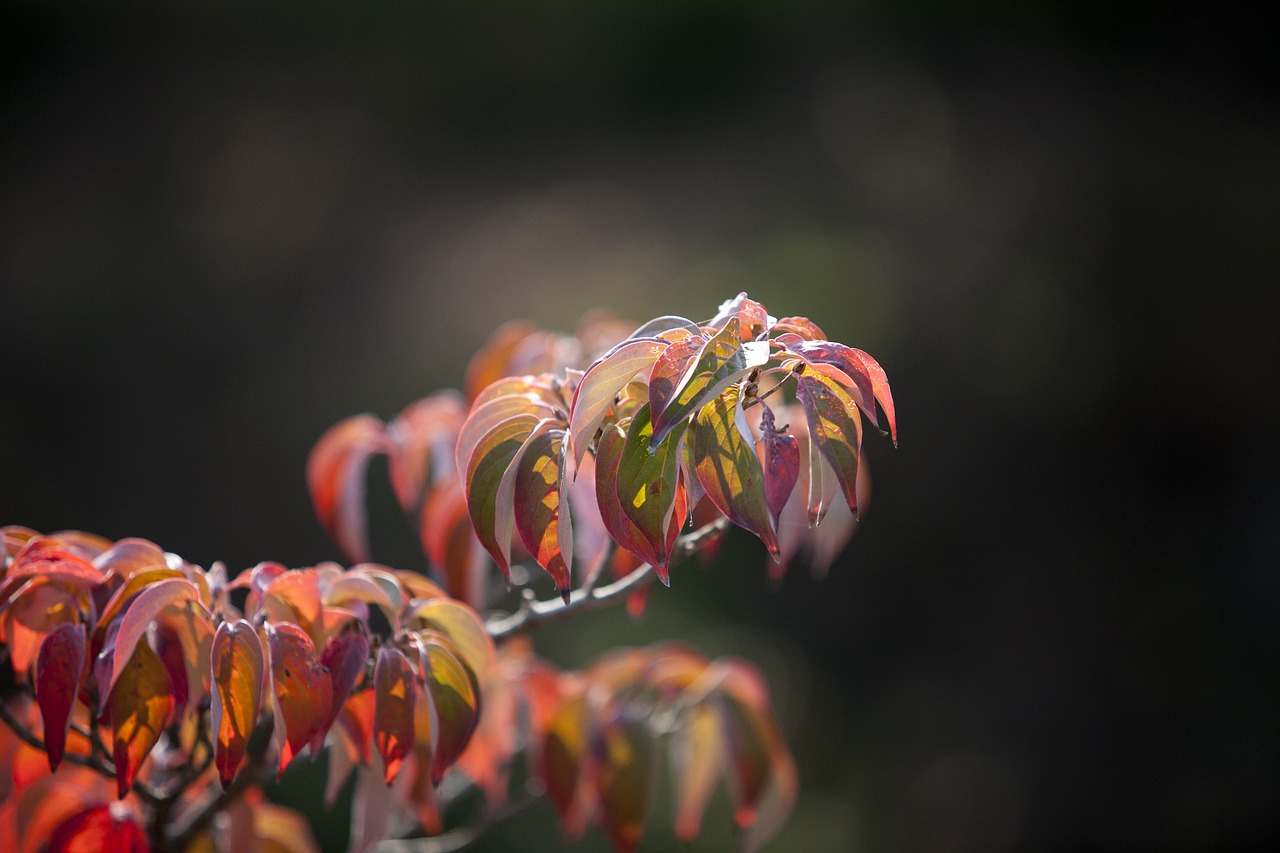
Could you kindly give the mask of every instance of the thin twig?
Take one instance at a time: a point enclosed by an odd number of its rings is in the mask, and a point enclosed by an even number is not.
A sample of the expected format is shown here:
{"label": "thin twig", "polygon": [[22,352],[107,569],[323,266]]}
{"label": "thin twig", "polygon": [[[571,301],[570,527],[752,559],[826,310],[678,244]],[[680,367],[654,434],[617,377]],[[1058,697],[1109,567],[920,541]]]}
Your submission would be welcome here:
{"label": "thin twig", "polygon": [[200,832],[204,830],[217,815],[250,788],[263,782],[266,774],[266,756],[271,740],[271,730],[274,724],[274,717],[268,716],[258,724],[250,738],[251,748],[246,756],[247,761],[230,785],[207,798],[186,821],[170,835],[167,845],[169,850],[184,851]]}
{"label": "thin twig", "polygon": [[[528,631],[541,625],[561,619],[573,613],[590,611],[606,606],[635,589],[651,583],[656,576],[647,563],[610,585],[575,590],[567,603],[559,598],[541,601],[523,601],[521,607],[513,613],[491,619],[486,623],[486,629],[495,642]],[[695,552],[709,539],[726,529],[729,523],[727,518],[722,517],[680,537],[672,550],[671,562]]]}

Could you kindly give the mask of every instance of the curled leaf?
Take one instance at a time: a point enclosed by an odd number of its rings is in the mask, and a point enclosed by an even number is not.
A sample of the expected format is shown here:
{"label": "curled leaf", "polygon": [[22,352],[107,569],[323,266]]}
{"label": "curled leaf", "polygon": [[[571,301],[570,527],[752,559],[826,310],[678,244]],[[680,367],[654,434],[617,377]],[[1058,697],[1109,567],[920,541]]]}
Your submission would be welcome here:
{"label": "curled leaf", "polygon": [[502,421],[479,440],[468,462],[466,473],[466,497],[468,510],[480,542],[494,559],[506,579],[510,579],[510,544],[514,526],[514,511],[511,505],[498,499],[504,475],[538,422],[531,414],[519,414]]}
{"label": "curled leaf", "polygon": [[307,480],[316,514],[327,533],[349,559],[358,562],[368,560],[367,526],[364,509],[365,473],[371,455],[386,451],[385,425],[376,417],[367,414],[350,417],[329,428],[319,439],[310,454],[307,463]]}

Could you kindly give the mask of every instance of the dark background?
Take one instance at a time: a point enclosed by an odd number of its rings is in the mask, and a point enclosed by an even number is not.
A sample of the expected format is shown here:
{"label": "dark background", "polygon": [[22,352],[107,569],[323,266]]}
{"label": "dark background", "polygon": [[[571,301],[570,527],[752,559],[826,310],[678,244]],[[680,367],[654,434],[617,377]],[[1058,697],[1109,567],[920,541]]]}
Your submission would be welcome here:
{"label": "dark background", "polygon": [[[861,532],[823,582],[799,567],[775,593],[764,579],[764,552],[744,533],[710,567],[679,570],[640,624],[616,610],[548,633],[542,651],[570,666],[609,646],[680,635],[714,654],[746,654],[766,670],[798,761],[804,794],[775,850],[961,851],[1266,849],[1276,841],[1280,734],[1280,481],[1277,477],[1277,274],[1280,270],[1280,132],[1272,31],[1210,10],[1094,3],[793,2],[246,4],[194,11],[9,3],[0,14],[0,378],[0,523],[144,536],[196,562],[309,564],[337,556],[312,518],[301,472],[311,443],[329,423],[364,410],[388,417],[428,390],[459,384],[467,358],[499,323],[519,316],[568,330],[587,308],[605,304],[638,321],[668,312],[703,318],[741,289],[780,314],[809,314],[833,337],[876,354],[895,388],[902,448],[871,440],[876,495]],[[373,523],[375,556],[420,567],[410,531],[381,510]],[[558,844],[547,806],[497,833],[490,849]],[[730,839],[721,795],[699,849],[724,849]],[[645,849],[673,848],[668,808],[651,823]],[[320,831],[329,849],[342,848],[342,815]],[[373,471],[374,507],[391,508],[382,470]],[[603,849],[597,832],[577,849]]]}

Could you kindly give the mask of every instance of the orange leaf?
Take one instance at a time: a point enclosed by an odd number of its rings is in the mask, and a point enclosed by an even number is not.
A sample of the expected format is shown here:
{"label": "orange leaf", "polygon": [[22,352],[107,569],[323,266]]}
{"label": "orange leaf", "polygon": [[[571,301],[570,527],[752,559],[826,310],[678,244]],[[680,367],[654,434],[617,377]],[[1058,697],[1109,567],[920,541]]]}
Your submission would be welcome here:
{"label": "orange leaf", "polygon": [[573,540],[570,507],[567,494],[569,480],[565,475],[565,432],[549,421],[542,421],[527,440],[515,464],[514,491],[515,525],[522,542],[538,564],[550,574],[566,602],[572,585],[571,575]]}
{"label": "orange leaf", "polygon": [[540,754],[539,775],[546,788],[548,796],[560,819],[563,830],[572,838],[579,837],[584,830],[589,816],[580,788],[590,729],[585,695],[575,695],[564,700],[551,717]]}
{"label": "orange leaf", "polygon": [[212,662],[213,684],[210,725],[214,735],[215,762],[220,780],[224,788],[230,785],[241,763],[260,711],[264,664],[260,639],[250,624],[243,620],[221,624],[214,638],[211,658]]}
{"label": "orange leaf", "polygon": [[358,562],[368,559],[367,529],[364,506],[365,482],[364,476],[370,457],[387,449],[383,422],[368,414],[348,418],[329,428],[320,438],[310,453],[307,464],[307,480],[316,514],[329,536],[349,559]]}
{"label": "orange leaf", "polygon": [[432,745],[431,784],[437,786],[447,770],[453,765],[464,750],[479,721],[480,713],[480,694],[475,674],[445,639],[427,635],[423,643],[427,656],[427,665],[423,674],[426,694],[431,704],[432,716]]}
{"label": "orange leaf", "polygon": [[622,714],[608,720],[599,728],[593,741],[594,756],[597,769],[595,784],[601,807],[600,822],[617,853],[630,853],[635,850],[641,837],[652,799],[657,767],[653,738],[643,720]]}
{"label": "orange leaf", "polygon": [[[110,696],[109,704],[113,733],[113,757],[116,770],[118,795],[121,799],[127,794],[141,765],[151,753],[174,707],[174,700],[164,665],[147,643],[138,642],[126,662],[120,669]],[[119,664],[121,651],[117,645],[115,661]]]}
{"label": "orange leaf", "polygon": [[267,624],[267,638],[276,706],[279,713],[276,723],[278,729],[283,723],[284,737],[281,743],[278,772],[282,772],[302,748],[314,740],[329,716],[333,686],[328,671],[320,662],[311,639],[303,629],[291,623]]}
{"label": "orange leaf", "polygon": [[389,787],[398,774],[405,759],[413,748],[415,736],[414,721],[416,690],[413,670],[408,659],[401,650],[392,646],[383,646],[379,651],[374,680],[375,702],[373,732],[374,742],[384,766],[384,782]]}

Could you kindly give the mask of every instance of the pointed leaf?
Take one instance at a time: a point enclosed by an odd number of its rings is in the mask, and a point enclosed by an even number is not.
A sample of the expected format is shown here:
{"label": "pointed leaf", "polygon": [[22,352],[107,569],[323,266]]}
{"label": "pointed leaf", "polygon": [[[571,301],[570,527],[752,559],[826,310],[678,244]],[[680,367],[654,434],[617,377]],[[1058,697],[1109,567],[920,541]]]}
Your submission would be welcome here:
{"label": "pointed leaf", "polygon": [[408,620],[408,628],[419,630],[429,628],[444,635],[457,650],[478,678],[482,678],[492,665],[496,654],[493,642],[479,617],[473,609],[459,602],[446,598],[433,598],[416,604]]}
{"label": "pointed leaf", "polygon": [[[686,369],[675,390],[674,397],[669,404],[661,408],[651,399],[653,407],[653,435],[650,440],[650,448],[656,448],[677,425],[685,421],[759,363],[759,351],[752,351],[757,363],[750,363],[743,351],[738,318],[733,316],[717,334],[705,342],[693,363]],[[763,353],[767,359],[767,348]]]}
{"label": "pointed leaf", "polygon": [[716,710],[706,703],[697,703],[689,708],[683,725],[673,734],[670,746],[672,771],[675,778],[675,834],[680,841],[688,843],[695,839],[699,833],[708,801],[723,771],[723,739],[720,718]]}
{"label": "pointed leaf", "polygon": [[370,644],[364,634],[357,632],[348,632],[332,637],[321,652],[320,662],[329,671],[332,687],[330,708],[312,745],[312,754],[318,754],[323,745],[325,737],[360,677],[364,672],[369,656]]}
{"label": "pointed leaf", "polygon": [[546,788],[548,797],[556,811],[564,831],[570,838],[579,837],[585,828],[589,816],[579,794],[584,760],[586,756],[590,726],[585,695],[567,698],[551,716],[540,754],[539,776]]}
{"label": "pointed leaf", "polygon": [[571,571],[573,552],[572,523],[567,491],[569,484],[564,472],[565,432],[544,421],[527,440],[515,468],[514,487],[515,526],[525,547],[539,564],[550,574],[562,596],[566,599],[572,586]]}
{"label": "pointed leaf", "polygon": [[85,667],[86,649],[86,635],[83,625],[65,622],[50,631],[40,646],[36,668],[36,695],[43,722],[44,739],[50,770],[55,772],[63,755],[73,706],[79,691],[81,679]]}
{"label": "pointed leaf", "polygon": [[531,414],[520,414],[509,418],[492,429],[481,438],[469,460],[466,475],[466,495],[468,510],[480,542],[495,560],[505,579],[510,580],[510,542],[514,527],[514,510],[510,504],[499,505],[498,495],[504,475],[518,452],[538,422]]}
{"label": "pointed leaf", "polygon": [[115,662],[110,682],[106,687],[107,692],[111,691],[125,668],[129,665],[134,649],[145,635],[152,622],[169,608],[181,608],[190,603],[199,606],[199,593],[196,586],[184,578],[171,578],[158,581],[144,588],[125,611],[116,640]]}
{"label": "pointed leaf", "polygon": [[150,850],[143,827],[131,817],[116,814],[111,805],[101,805],[88,808],[71,816],[55,828],[50,836],[46,853],[146,853]]}
{"label": "pointed leaf", "polygon": [[806,317],[793,316],[779,319],[776,324],[772,327],[771,332],[781,335],[787,333],[794,334],[805,340],[826,340],[827,336],[818,326]]}
{"label": "pointed leaf", "polygon": [[421,543],[430,562],[433,575],[440,580],[452,596],[475,606],[484,606],[487,601],[488,557],[474,530],[460,481],[454,476],[430,491],[420,518],[419,531]]}
{"label": "pointed leaf", "polygon": [[776,424],[774,414],[764,399],[757,401],[761,409],[760,426],[762,437],[758,452],[764,477],[765,498],[776,529],[782,512],[798,481],[800,470],[800,455],[799,444],[796,438],[779,430]]}
{"label": "pointed leaf", "polygon": [[291,623],[267,624],[267,642],[270,655],[272,682],[276,705],[279,711],[278,727],[283,723],[284,737],[277,771],[282,772],[299,752],[316,738],[329,716],[332,700],[333,684],[327,669],[321,664],[311,639],[300,627]]}
{"label": "pointed leaf", "polygon": [[640,338],[626,341],[611,350],[589,367],[575,390],[570,417],[570,430],[575,469],[580,463],[597,431],[619,392],[641,371],[648,371],[671,344],[655,338]]}
{"label": "pointed leaf", "polygon": [[858,509],[856,490],[858,460],[861,443],[861,421],[854,402],[845,388],[825,374],[814,370],[810,370],[797,377],[797,398],[804,408],[811,440],[816,445],[833,470],[850,509],[856,516]]}
{"label": "pointed leaf", "polygon": [[648,401],[651,411],[663,411],[672,403],[700,353],[709,338],[700,332],[693,336],[673,343],[662,352],[651,370],[648,379]]}
{"label": "pointed leaf", "polygon": [[[116,770],[118,795],[121,799],[129,792],[140,766],[151,753],[174,707],[174,702],[164,665],[150,646],[144,642],[137,643],[117,677],[111,692],[109,703],[113,734],[113,758]],[[116,651],[116,662],[122,660],[119,645]]]}
{"label": "pointed leaf", "polygon": [[639,530],[653,551],[655,568],[666,569],[671,547],[667,537],[678,486],[680,447],[687,421],[680,421],[670,440],[651,450],[654,427],[649,418],[648,404],[639,409],[630,424],[618,468],[616,487],[617,495],[623,511]]}
{"label": "pointed leaf", "polygon": [[775,321],[770,317],[762,304],[750,299],[745,292],[741,292],[734,298],[723,303],[720,307],[715,317],[706,324],[708,327],[718,329],[723,327],[731,317],[739,321],[743,340],[747,341],[762,335],[771,328]]}
{"label": "pointed leaf", "polygon": [[617,853],[632,853],[639,844],[651,804],[656,781],[657,759],[653,738],[643,720],[620,715],[605,722],[597,731],[593,746],[596,768],[596,787],[601,807],[600,822]]}
{"label": "pointed leaf", "polygon": [[184,578],[183,572],[175,569],[163,568],[159,569],[145,569],[132,574],[126,582],[114,592],[99,615],[95,633],[105,632],[107,626],[131,598],[143,589],[155,583],[172,578]]}
{"label": "pointed leaf", "polygon": [[464,388],[469,398],[474,400],[480,392],[492,383],[516,372],[509,369],[512,354],[527,337],[539,331],[538,327],[526,321],[510,321],[497,328],[482,347],[473,355],[466,368]]}
{"label": "pointed leaf", "polygon": [[428,636],[424,642],[428,664],[423,674],[426,692],[432,708],[431,784],[438,785],[445,773],[457,760],[464,750],[479,721],[480,713],[480,693],[475,675],[462,659],[461,655],[440,639]]}
{"label": "pointed leaf", "polygon": [[307,464],[307,480],[316,514],[327,533],[349,559],[358,562],[369,559],[364,501],[365,491],[365,472],[371,456],[386,451],[385,425],[373,415],[360,415],[348,418],[329,428],[320,438],[310,453]]}
{"label": "pointed leaf", "polygon": [[557,410],[534,393],[521,392],[503,395],[476,404],[460,428],[455,450],[456,471],[465,476],[471,468],[471,461],[480,442],[497,427],[517,416],[525,415],[532,416],[535,421],[557,417]]}
{"label": "pointed leaf", "polygon": [[388,448],[388,472],[393,489],[404,512],[411,517],[416,517],[421,508],[431,482],[456,473],[454,450],[458,431],[467,414],[466,407],[459,392],[450,390],[435,393],[408,406],[386,426]]}
{"label": "pointed leaf", "polygon": [[[896,419],[894,404],[886,373],[876,360],[863,351],[855,348],[850,348],[851,352],[862,364],[870,378],[875,399],[884,410],[890,429],[891,438],[895,447],[897,446]],[[872,423],[879,423],[875,417],[871,417]]]}
{"label": "pointed leaf", "polygon": [[406,757],[410,754],[414,744],[414,721],[416,690],[414,674],[408,659],[401,650],[392,646],[383,646],[379,651],[375,671],[374,684],[375,702],[373,732],[375,746],[384,766],[384,783],[389,787],[397,776]]}
{"label": "pointed leaf", "polygon": [[231,784],[240,766],[261,709],[264,668],[263,652],[260,639],[250,624],[243,620],[221,623],[214,637],[211,656],[212,687],[210,726],[213,737],[214,759],[221,784],[225,788]]}
{"label": "pointed leaf", "polygon": [[739,405],[739,389],[735,385],[704,406],[695,419],[692,430],[692,447],[697,477],[710,499],[733,523],[750,531],[759,537],[776,560],[779,554],[774,522],[766,500],[763,471]]}

